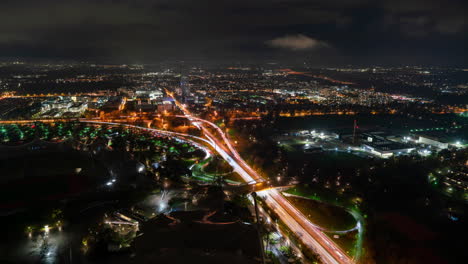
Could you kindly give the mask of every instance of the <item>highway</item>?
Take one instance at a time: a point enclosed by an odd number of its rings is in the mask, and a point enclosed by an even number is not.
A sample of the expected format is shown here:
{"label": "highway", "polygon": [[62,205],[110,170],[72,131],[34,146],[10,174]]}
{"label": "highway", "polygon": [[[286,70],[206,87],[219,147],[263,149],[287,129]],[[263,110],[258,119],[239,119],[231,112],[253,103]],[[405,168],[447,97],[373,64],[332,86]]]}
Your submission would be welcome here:
{"label": "highway", "polygon": [[[278,215],[283,223],[301,239],[303,243],[319,255],[324,263],[334,263],[347,264],[355,262],[337,245],[316,226],[312,223],[297,209],[276,189],[269,189],[264,191],[259,192],[259,195],[264,198],[266,204],[270,208]],[[267,181],[253,170],[240,156],[233,146],[231,142],[222,130],[217,126],[211,122],[193,116],[187,108],[179,103],[175,99],[170,92],[167,93],[173,97],[178,107],[184,112],[185,116],[197,127],[203,130],[204,134],[214,146],[216,151],[225,159],[246,182],[254,182],[261,183]],[[203,124],[207,124],[216,130],[221,137],[223,142],[220,142]]]}
{"label": "highway", "polygon": [[[266,205],[276,213],[284,224],[301,239],[302,243],[319,255],[324,263],[350,264],[355,262],[349,256],[327,236],[320,230],[320,228],[312,223],[281,194],[278,190],[269,188],[258,193],[265,201]],[[79,120],[80,122],[94,124],[102,124],[124,126],[147,131],[157,134],[186,139],[189,138],[198,140],[198,142],[203,142],[211,146],[223,159],[227,161],[240,176],[248,183],[261,184],[267,181],[253,170],[240,156],[233,146],[229,139],[221,129],[213,123],[199,118],[193,117],[185,107],[177,103],[187,117],[195,126],[200,128],[205,134],[206,139],[186,134],[150,128],[141,127],[128,124],[107,122],[92,120]],[[209,131],[205,126],[206,124],[215,129],[217,133],[221,136],[222,142]],[[188,140],[192,143],[199,145],[191,140]],[[200,146],[202,149],[206,149]]]}

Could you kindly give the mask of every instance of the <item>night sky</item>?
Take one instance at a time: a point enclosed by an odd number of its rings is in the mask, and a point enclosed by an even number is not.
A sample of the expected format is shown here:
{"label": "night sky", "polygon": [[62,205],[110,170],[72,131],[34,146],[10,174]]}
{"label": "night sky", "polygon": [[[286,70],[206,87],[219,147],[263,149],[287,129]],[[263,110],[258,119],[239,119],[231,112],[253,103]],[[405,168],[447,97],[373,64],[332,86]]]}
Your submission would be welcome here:
{"label": "night sky", "polygon": [[420,65],[467,66],[468,28],[468,1],[446,0],[388,0],[378,1],[356,0],[245,0],[222,1],[218,0],[31,0],[2,0],[0,4],[0,58],[71,59],[133,62],[155,62],[162,60],[263,61],[267,60],[304,61],[316,66],[347,65]]}

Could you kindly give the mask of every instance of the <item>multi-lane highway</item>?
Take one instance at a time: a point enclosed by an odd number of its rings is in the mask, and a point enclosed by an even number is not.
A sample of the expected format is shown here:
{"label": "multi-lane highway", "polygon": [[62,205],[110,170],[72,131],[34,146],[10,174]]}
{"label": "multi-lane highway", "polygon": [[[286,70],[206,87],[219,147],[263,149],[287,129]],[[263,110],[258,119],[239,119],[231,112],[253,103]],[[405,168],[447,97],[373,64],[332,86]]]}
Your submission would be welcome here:
{"label": "multi-lane highway", "polygon": [[[319,254],[324,263],[338,263],[342,264],[354,262],[345,252],[316,226],[312,223],[297,209],[276,189],[269,189],[259,193],[265,200],[266,205],[278,215],[283,223],[299,237],[304,244],[309,247],[315,252]],[[253,170],[240,156],[233,146],[230,140],[220,128],[211,122],[193,116],[187,108],[176,101],[179,108],[184,112],[185,116],[196,126],[203,130],[206,136],[219,154],[233,167],[246,182],[265,182],[265,179]],[[207,129],[205,125],[213,127],[222,140],[220,140]]]}
{"label": "multi-lane highway", "polygon": [[[300,238],[303,244],[319,254],[324,263],[335,263],[344,264],[355,263],[350,257],[315,225],[312,223],[298,210],[276,189],[267,189],[258,193],[264,198],[266,205],[277,214],[283,223]],[[252,169],[240,156],[233,146],[230,140],[220,128],[211,122],[193,116],[184,106],[177,103],[182,110],[190,121],[204,132],[206,139],[185,134],[149,128],[140,127],[128,124],[104,122],[95,120],[80,120],[80,122],[99,124],[118,125],[122,125],[152,132],[168,136],[180,138],[191,138],[203,143],[209,145],[225,160],[231,165],[234,169],[246,182],[253,183],[262,183],[267,181]],[[215,136],[206,126],[212,127],[219,136]]]}

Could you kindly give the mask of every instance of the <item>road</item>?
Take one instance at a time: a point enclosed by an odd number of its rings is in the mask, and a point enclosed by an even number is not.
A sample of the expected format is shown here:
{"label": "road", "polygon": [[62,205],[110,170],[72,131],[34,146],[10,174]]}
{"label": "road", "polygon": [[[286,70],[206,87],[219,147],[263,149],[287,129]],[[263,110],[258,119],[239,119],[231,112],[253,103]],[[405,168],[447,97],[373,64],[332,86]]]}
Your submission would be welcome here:
{"label": "road", "polygon": [[[276,189],[268,189],[258,193],[265,201],[266,205],[276,213],[284,224],[301,239],[304,244],[318,254],[324,263],[330,263],[349,264],[354,262],[350,257],[315,225],[312,223],[297,209]],[[235,149],[230,141],[221,129],[211,122],[194,117],[190,113],[184,106],[178,104],[180,108],[184,111],[186,117],[190,119],[193,124],[203,130],[207,139],[202,138],[180,133],[136,126],[127,124],[85,120],[80,120],[80,122],[95,124],[121,125],[177,138],[192,138],[210,145],[223,159],[227,161],[240,176],[248,183],[256,183],[260,184],[267,181],[257,173],[243,160]],[[215,129],[221,136],[223,143],[209,131],[204,125],[207,124]]]}
{"label": "road", "polygon": [[[347,264],[355,262],[337,245],[316,226],[312,223],[297,209],[276,189],[269,189],[258,193],[264,199],[266,204],[270,208],[278,215],[283,223],[301,239],[303,243],[319,255],[324,263],[334,263]],[[194,125],[202,129],[205,135],[214,146],[216,151],[225,159],[246,182],[256,182],[261,183],[267,181],[253,170],[240,156],[233,146],[230,140],[220,128],[211,122],[193,116],[187,108],[179,103],[173,97],[177,105]],[[221,137],[222,143],[205,127],[206,124],[214,128]],[[167,93],[171,96],[173,94]]]}

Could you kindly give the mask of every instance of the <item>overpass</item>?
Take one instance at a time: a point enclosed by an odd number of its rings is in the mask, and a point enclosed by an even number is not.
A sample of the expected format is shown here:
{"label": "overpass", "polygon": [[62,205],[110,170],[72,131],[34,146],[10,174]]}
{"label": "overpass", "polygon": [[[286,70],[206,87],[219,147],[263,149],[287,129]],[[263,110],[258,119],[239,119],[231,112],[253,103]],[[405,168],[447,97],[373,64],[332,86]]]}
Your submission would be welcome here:
{"label": "overpass", "polygon": [[[343,250],[326,235],[322,232],[320,228],[312,223],[296,208],[276,189],[267,189],[258,193],[264,200],[267,206],[275,212],[281,220],[291,231],[295,233],[304,244],[318,254],[324,263],[332,263],[347,264],[354,263],[354,260],[347,255]],[[173,97],[177,105],[188,119],[205,133],[205,137],[215,146],[215,150],[233,167],[246,182],[265,182],[265,179],[257,173],[242,159],[225,134],[218,126],[209,121],[194,117],[187,108],[179,103],[169,91],[166,91],[169,96]],[[222,141],[218,140],[210,131],[206,129],[205,124],[214,128],[221,137]]]}
{"label": "overpass", "polygon": [[[284,224],[293,232],[297,235],[304,244],[318,254],[324,263],[350,264],[354,262],[348,255],[327,236],[322,232],[320,228],[312,223],[280,193],[277,189],[271,188],[267,188],[263,190],[259,189],[258,193],[264,200],[267,206],[276,213]],[[94,120],[85,120],[83,119],[77,120],[83,123],[113,125],[123,126],[150,132],[160,135],[182,139],[198,145],[200,141],[210,146],[225,160],[229,163],[240,176],[247,182],[255,185],[264,183],[266,180],[255,172],[240,156],[222,130],[217,126],[209,121],[194,117],[190,113],[187,109],[176,101],[177,104],[193,124],[201,129],[205,134],[206,139],[186,134],[144,127],[121,123],[105,122]],[[209,125],[219,133],[223,141],[219,141],[204,125]],[[39,120],[20,120],[16,123],[30,123],[41,121]],[[14,121],[8,121],[8,123],[15,123]],[[57,123],[62,120],[56,120]]]}

